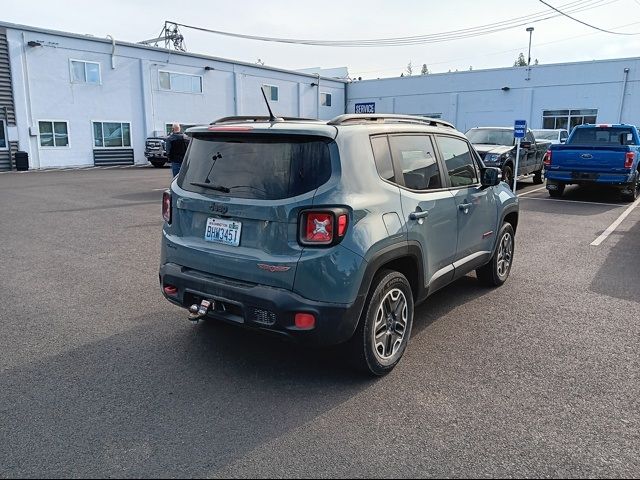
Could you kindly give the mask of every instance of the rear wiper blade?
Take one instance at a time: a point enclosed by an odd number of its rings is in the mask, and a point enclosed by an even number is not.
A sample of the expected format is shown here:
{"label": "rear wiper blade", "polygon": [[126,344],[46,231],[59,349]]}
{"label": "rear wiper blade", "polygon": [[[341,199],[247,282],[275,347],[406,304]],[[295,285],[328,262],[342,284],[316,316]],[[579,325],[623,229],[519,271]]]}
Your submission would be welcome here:
{"label": "rear wiper blade", "polygon": [[228,188],[223,186],[206,183],[200,182],[192,182],[190,183],[192,186],[196,186],[217,191],[224,193],[229,193],[232,191]]}

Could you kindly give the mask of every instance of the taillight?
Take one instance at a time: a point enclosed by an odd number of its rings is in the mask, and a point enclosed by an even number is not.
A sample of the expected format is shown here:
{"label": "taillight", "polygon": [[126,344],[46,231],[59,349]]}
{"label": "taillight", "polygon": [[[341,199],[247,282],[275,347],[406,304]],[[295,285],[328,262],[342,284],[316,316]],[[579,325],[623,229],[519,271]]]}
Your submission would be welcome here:
{"label": "taillight", "polygon": [[551,166],[552,164],[552,151],[550,150],[549,149],[546,153],[543,161],[545,166]]}
{"label": "taillight", "polygon": [[626,154],[624,168],[628,169],[632,168],[636,157],[634,152],[629,152],[627,153]]}
{"label": "taillight", "polygon": [[162,212],[163,218],[168,224],[171,224],[172,218],[172,214],[171,195],[170,191],[165,191],[163,194],[162,208]]}
{"label": "taillight", "polygon": [[348,214],[342,209],[327,209],[329,210],[306,211],[301,214],[300,221],[300,243],[304,245],[308,245],[327,246],[336,244],[345,236],[348,226]]}

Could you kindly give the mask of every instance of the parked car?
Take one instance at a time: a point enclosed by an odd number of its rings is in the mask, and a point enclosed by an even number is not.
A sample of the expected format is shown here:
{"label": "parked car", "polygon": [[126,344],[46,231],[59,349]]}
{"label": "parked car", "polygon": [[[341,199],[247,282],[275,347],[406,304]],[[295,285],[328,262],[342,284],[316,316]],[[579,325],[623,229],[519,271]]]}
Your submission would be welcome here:
{"label": "parked car", "polygon": [[236,117],[191,130],[191,145],[181,171],[163,198],[164,221],[159,275],[162,292],[168,301],[190,310],[192,321],[209,317],[316,345],[344,345],[358,365],[374,375],[387,374],[399,361],[407,347],[413,325],[414,306],[451,282],[476,269],[479,282],[498,287],[507,280],[514,258],[514,239],[518,224],[518,200],[501,180],[500,169],[484,167],[467,139],[446,122],[418,117],[386,115],[342,115],[328,122]]}
{"label": "parked car", "polygon": [[568,131],[564,129],[534,129],[532,131],[534,135],[537,140],[545,140],[551,142],[551,144],[561,144],[565,143],[569,135]]}
{"label": "parked car", "polygon": [[601,125],[583,125],[575,127],[565,145],[552,145],[545,161],[545,174],[547,178],[547,188],[551,197],[560,197],[568,184],[613,186],[618,187],[624,199],[628,201],[635,201],[638,197],[640,186],[640,139],[638,130],[635,126],[622,124],[605,124]]}
{"label": "parked car", "polygon": [[[480,155],[485,165],[500,168],[504,179],[509,186],[513,185],[513,177],[515,168],[516,148],[513,128],[505,127],[477,127],[468,131],[466,135]],[[538,184],[543,183],[544,156],[552,142],[542,140],[537,140],[531,130],[527,130],[526,137],[521,143],[520,159],[517,172],[518,176],[533,174],[533,183]]]}
{"label": "parked car", "polygon": [[166,137],[148,137],[145,142],[145,150],[144,154],[147,159],[154,167],[161,168],[166,164],[168,160],[165,148],[165,143]]}

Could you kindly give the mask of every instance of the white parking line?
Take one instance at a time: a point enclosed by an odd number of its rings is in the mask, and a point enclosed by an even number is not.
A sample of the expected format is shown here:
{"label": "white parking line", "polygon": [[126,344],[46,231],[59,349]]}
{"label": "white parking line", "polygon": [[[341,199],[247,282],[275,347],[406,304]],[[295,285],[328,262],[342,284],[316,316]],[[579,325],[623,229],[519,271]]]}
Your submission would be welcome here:
{"label": "white parking line", "polygon": [[631,213],[640,203],[640,199],[638,199],[626,210],[621,214],[619,218],[608,227],[603,234],[594,241],[590,246],[600,246],[620,225]]}
{"label": "white parking line", "polygon": [[531,200],[546,201],[557,202],[577,204],[596,205],[605,206],[622,207],[625,205],[618,204],[598,202],[583,201],[577,200],[568,200],[548,198],[533,198],[529,197],[524,200]]}
{"label": "white parking line", "polygon": [[532,190],[531,190],[518,194],[518,197],[520,197],[546,189],[546,186],[545,186]]}

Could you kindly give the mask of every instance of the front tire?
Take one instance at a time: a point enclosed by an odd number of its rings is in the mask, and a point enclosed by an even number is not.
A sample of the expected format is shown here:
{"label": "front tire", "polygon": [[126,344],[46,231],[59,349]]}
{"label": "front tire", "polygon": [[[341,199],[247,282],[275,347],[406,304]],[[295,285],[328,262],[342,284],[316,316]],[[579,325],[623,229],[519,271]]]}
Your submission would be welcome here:
{"label": "front tire", "polygon": [[503,166],[502,176],[503,174],[503,181],[506,182],[510,189],[513,189],[513,181],[514,179],[513,168],[511,164],[510,164]]}
{"label": "front tire", "polygon": [[166,162],[165,160],[161,160],[151,159],[150,162],[155,168],[161,168],[165,166]]}
{"label": "front tire", "polygon": [[479,281],[483,284],[490,287],[498,287],[503,285],[509,276],[513,261],[515,242],[515,234],[511,224],[505,223],[502,227],[499,234],[497,247],[490,261],[485,265],[476,270],[476,274]]}
{"label": "front tire", "polygon": [[348,346],[356,367],[375,376],[382,376],[388,373],[398,364],[406,349],[411,333],[414,314],[414,301],[411,287],[405,276],[396,271],[384,270],[376,275],[374,279],[362,313],[358,327]]}

